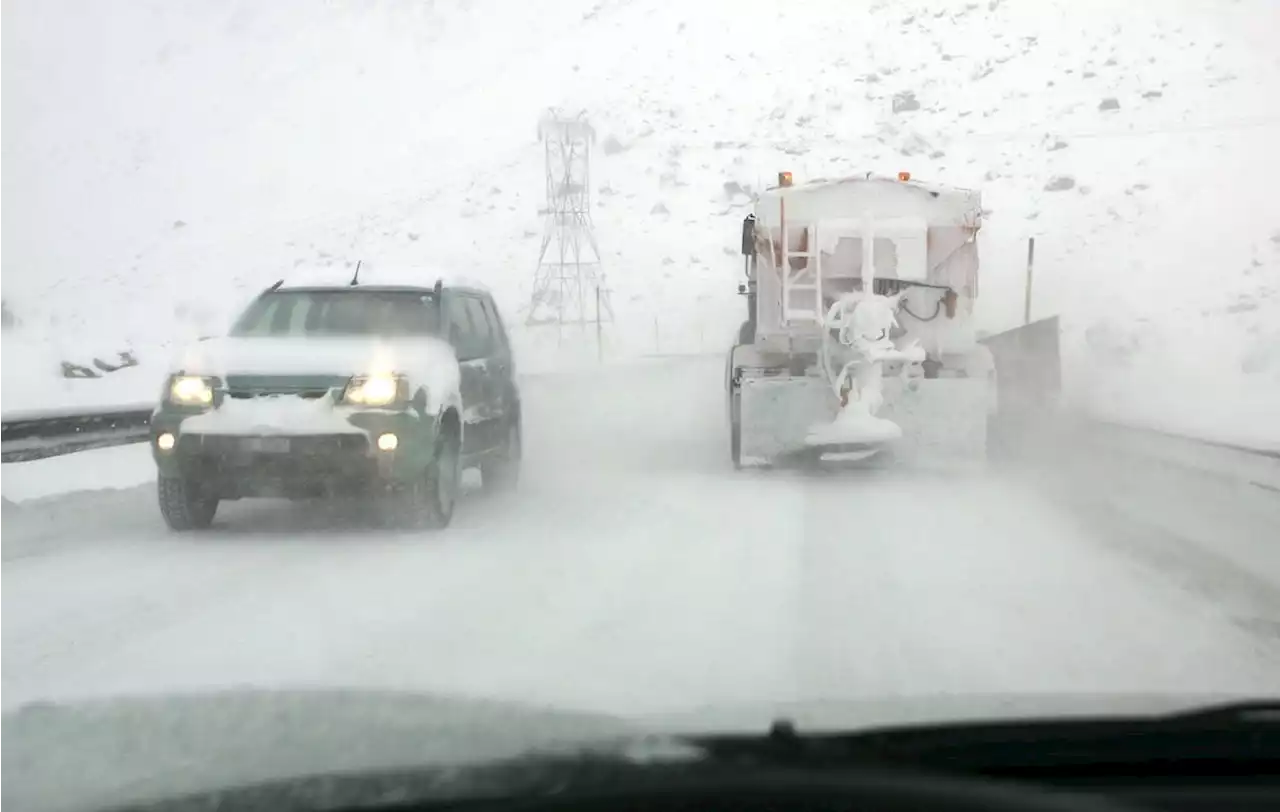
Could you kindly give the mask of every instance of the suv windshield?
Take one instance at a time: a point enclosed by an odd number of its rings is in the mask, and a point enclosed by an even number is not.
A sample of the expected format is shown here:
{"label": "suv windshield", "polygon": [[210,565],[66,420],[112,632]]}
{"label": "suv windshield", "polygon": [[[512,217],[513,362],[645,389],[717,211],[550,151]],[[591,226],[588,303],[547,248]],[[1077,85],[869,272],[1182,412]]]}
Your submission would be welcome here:
{"label": "suv windshield", "polygon": [[437,334],[440,316],[431,293],[422,291],[319,290],[284,290],[267,293],[258,298],[236,322],[230,334],[237,336],[398,335],[424,336]]}

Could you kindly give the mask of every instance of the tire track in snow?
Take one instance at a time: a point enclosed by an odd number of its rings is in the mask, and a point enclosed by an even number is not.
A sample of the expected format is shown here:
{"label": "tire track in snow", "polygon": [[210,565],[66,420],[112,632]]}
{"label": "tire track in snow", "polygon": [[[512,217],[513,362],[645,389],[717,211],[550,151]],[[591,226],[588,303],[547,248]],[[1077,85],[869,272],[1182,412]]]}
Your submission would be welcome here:
{"label": "tire track in snow", "polygon": [[1020,473],[1073,515],[1084,535],[1098,542],[1100,553],[1110,556],[1140,579],[1159,582],[1166,589],[1191,595],[1229,622],[1257,637],[1259,646],[1268,647],[1280,643],[1280,548],[1270,541],[1280,524],[1280,497],[1232,479],[1137,456],[1127,456],[1083,438],[1074,438],[1053,452],[1053,465],[1027,466]]}

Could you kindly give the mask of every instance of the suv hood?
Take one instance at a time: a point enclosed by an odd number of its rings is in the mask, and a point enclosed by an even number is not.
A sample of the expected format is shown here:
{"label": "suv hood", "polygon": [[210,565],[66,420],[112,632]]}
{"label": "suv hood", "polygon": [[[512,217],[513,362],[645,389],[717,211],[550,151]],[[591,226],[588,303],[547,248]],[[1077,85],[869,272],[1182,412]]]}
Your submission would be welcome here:
{"label": "suv hood", "polygon": [[1167,713],[1230,698],[1218,696],[945,696],[719,707],[642,721],[578,711],[426,694],[321,690],[312,691],[234,691],[214,694],[102,700],[77,704],[34,703],[4,713],[3,801],[12,808],[35,811],[100,809],[298,777],[413,767],[441,768],[440,797],[485,789],[455,767],[483,765],[532,753],[596,753],[629,760],[698,758],[700,751],[671,737],[680,733],[765,732],[775,716],[794,718],[800,730],[866,729],[880,725],[1069,716],[1144,715]]}
{"label": "suv hood", "polygon": [[229,375],[325,375],[345,377],[379,371],[411,371],[424,368],[457,370],[457,358],[451,346],[438,338],[427,337],[394,339],[352,336],[315,338],[225,337],[201,341],[184,350],[176,360],[174,371],[196,375],[218,376],[225,379]]}

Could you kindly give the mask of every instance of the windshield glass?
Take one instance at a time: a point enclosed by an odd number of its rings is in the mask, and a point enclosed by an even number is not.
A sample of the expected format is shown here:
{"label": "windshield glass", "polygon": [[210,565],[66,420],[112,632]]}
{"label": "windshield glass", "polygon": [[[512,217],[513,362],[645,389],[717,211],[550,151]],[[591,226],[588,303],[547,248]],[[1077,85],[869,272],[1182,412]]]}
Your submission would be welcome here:
{"label": "windshield glass", "polygon": [[431,294],[418,291],[339,291],[276,291],[265,294],[256,300],[233,325],[229,334],[236,336],[260,336],[283,337],[359,335],[416,336],[437,335],[439,328],[439,310]]}
{"label": "windshield glass", "polygon": [[[811,729],[1132,707],[1275,695],[1280,679],[1280,0],[400,0],[3,0],[3,705],[155,700],[160,718],[197,693],[349,691],[428,699],[435,704],[513,703],[513,714],[586,716],[656,729],[762,730],[783,714]],[[261,712],[233,746],[269,748],[284,717]],[[436,735],[504,737],[511,729],[461,722]],[[342,719],[384,718],[351,698]],[[295,716],[324,704],[277,700]]]}

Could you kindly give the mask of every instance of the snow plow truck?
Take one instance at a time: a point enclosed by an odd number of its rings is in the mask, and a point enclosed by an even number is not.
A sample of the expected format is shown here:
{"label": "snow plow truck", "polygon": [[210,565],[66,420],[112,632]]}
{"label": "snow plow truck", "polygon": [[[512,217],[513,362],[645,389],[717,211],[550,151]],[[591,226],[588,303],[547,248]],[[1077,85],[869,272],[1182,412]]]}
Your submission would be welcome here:
{"label": "snow plow truck", "polygon": [[727,359],[726,378],[731,454],[735,467],[776,465],[792,461],[877,459],[932,464],[943,460],[980,466],[986,457],[987,425],[997,403],[996,371],[991,352],[977,340],[972,314],[978,290],[977,234],[981,224],[981,200],[978,191],[916,182],[906,172],[894,177],[867,175],[793,185],[790,173],[780,173],[777,185],[761,193],[742,225],[742,243],[746,280],[738,288],[748,301],[748,316]]}

